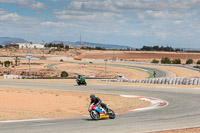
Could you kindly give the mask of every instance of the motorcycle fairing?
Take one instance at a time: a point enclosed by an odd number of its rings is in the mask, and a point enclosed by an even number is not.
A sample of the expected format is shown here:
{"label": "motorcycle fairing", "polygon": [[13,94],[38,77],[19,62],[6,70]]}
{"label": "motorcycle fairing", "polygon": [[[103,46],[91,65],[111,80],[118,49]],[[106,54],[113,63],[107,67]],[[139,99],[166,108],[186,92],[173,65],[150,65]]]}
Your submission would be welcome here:
{"label": "motorcycle fairing", "polygon": [[97,107],[94,109],[100,113],[98,114],[103,114],[104,112],[98,107]]}
{"label": "motorcycle fairing", "polygon": [[100,119],[105,118],[109,118],[109,115],[102,114],[101,116],[100,114]]}

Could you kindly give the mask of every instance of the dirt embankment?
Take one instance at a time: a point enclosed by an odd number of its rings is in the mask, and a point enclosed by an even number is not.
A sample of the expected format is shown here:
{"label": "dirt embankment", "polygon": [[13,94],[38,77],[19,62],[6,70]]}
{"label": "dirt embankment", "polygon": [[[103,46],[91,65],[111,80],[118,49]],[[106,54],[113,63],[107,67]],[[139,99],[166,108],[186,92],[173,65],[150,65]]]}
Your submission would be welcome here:
{"label": "dirt embankment", "polygon": [[59,56],[68,57],[75,57],[80,55],[86,51],[84,50],[69,49],[68,51],[65,50],[59,51],[55,49],[43,49],[45,50],[41,49],[30,49],[32,50],[26,49],[7,49],[3,48],[5,49],[0,49],[0,57],[26,57],[27,52],[28,53],[32,53],[34,57],[38,57],[38,58],[43,56],[48,57],[58,57],[56,56],[61,57]]}
{"label": "dirt embankment", "polygon": [[183,53],[171,52],[165,52],[143,51],[87,51],[83,53],[78,57],[83,58],[100,59],[111,59],[115,58],[118,60],[128,61],[145,62],[150,62],[154,59],[160,60],[164,57],[168,57],[170,60],[177,59],[181,59],[182,63],[185,63],[186,59],[193,59],[195,63],[200,59],[200,53],[189,53],[181,52]]}
{"label": "dirt embankment", "polygon": [[[166,52],[146,51],[115,51],[107,50],[103,51],[99,50],[89,50],[75,49],[71,49],[67,51],[57,51],[54,49],[50,50],[36,49],[31,49],[31,53],[32,53],[34,57],[43,57],[41,56],[50,57],[72,57],[96,59],[111,59],[115,58],[118,60],[132,61],[143,62],[150,62],[154,59],[160,60],[164,57],[167,57],[171,59],[171,60],[180,58],[183,64],[184,64],[187,58],[188,59],[193,59],[195,63],[200,59],[200,53],[196,53],[178,52]],[[1,56],[10,57],[17,57],[15,56],[22,57],[26,57],[26,55],[29,51],[30,50],[22,49],[0,49],[0,58]]]}

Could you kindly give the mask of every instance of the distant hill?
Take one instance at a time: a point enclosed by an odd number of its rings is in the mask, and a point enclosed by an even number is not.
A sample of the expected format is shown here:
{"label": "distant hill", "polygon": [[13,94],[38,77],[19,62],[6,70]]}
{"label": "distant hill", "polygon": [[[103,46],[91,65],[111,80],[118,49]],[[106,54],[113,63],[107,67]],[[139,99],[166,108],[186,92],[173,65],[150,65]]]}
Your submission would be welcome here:
{"label": "distant hill", "polygon": [[200,51],[200,48],[173,48],[175,49],[179,49],[183,51]]}
{"label": "distant hill", "polygon": [[[65,45],[78,46],[76,47],[81,46],[85,46],[94,47],[92,48],[96,47],[100,47],[108,49],[128,49],[126,48],[130,49],[134,49],[134,48],[127,46],[120,45],[104,44],[97,43],[83,42],[80,43],[79,41],[75,42],[63,41],[53,41],[48,43],[56,43],[54,44],[63,43]],[[5,37],[0,37],[0,45],[4,45],[8,43],[23,43],[28,42],[28,41],[21,38],[17,38]]]}
{"label": "distant hill", "polygon": [[20,38],[16,38],[4,37],[0,37],[0,45],[4,45],[8,43],[24,43],[28,41],[25,40]]}
{"label": "distant hill", "polygon": [[135,49],[133,48],[128,46],[118,45],[106,44],[94,43],[86,42],[82,42],[80,43],[79,41],[75,42],[63,41],[53,41],[49,43],[59,44],[57,43],[63,43],[65,45],[78,46],[82,46],[97,47],[103,47],[107,49],[128,49],[126,48],[131,49]]}

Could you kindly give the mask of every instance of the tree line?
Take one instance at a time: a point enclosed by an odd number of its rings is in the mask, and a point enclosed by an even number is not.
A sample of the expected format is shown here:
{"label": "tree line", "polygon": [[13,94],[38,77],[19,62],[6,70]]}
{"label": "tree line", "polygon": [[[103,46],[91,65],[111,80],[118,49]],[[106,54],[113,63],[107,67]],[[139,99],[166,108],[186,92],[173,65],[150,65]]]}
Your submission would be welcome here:
{"label": "tree line", "polygon": [[[49,43],[44,45],[46,46],[44,47],[50,47],[48,48],[52,47],[56,47],[58,49],[69,49],[69,46],[68,45],[64,45],[63,43],[54,44],[56,43]],[[93,50],[106,50],[106,48],[104,47],[91,47],[87,46],[83,46],[79,49]]]}
{"label": "tree line", "polygon": [[81,47],[81,49],[92,50],[106,50],[106,48],[104,47],[87,47],[89,46],[85,47],[83,47],[85,46]]}
{"label": "tree line", "polygon": [[171,51],[183,51],[183,49],[177,48],[175,49],[170,46],[144,46],[140,49],[136,49],[136,50],[145,51],[168,51],[166,52]]}
{"label": "tree line", "polygon": [[54,44],[56,43],[47,43],[49,44],[45,44],[45,47],[51,48],[49,47],[54,47],[58,49],[64,49],[68,50],[69,48],[69,46],[68,45],[64,45],[63,43]]}
{"label": "tree line", "polygon": [[[200,52],[200,51],[198,51],[192,50],[194,51],[183,49],[185,48],[173,48],[170,46],[147,46],[145,45],[141,48],[134,49],[129,47],[128,47],[125,49],[118,49],[112,48],[114,49],[110,49],[103,47],[96,46],[98,47],[96,47],[82,46],[81,49],[90,50],[113,50],[128,51],[135,51],[133,50],[140,51],[162,51],[171,52],[169,51],[174,52],[182,51],[189,52]],[[46,46],[45,47],[51,48],[52,47],[56,48],[56,50],[61,50],[66,49],[64,50],[69,50],[69,45],[65,45],[62,43],[56,43],[58,44],[52,43],[48,43],[44,45]],[[2,44],[1,46],[0,44],[0,48],[3,48]]]}

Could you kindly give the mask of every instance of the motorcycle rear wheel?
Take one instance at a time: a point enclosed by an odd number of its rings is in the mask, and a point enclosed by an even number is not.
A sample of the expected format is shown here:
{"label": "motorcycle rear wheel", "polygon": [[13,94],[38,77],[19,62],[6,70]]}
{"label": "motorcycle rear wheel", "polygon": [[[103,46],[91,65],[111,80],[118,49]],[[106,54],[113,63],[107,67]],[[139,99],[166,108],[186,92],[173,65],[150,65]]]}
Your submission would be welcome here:
{"label": "motorcycle rear wheel", "polygon": [[115,114],[113,110],[109,109],[108,112],[110,120],[111,119],[115,119]]}

